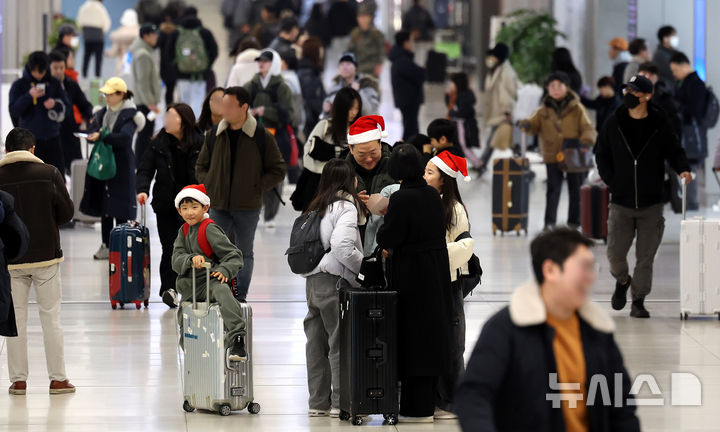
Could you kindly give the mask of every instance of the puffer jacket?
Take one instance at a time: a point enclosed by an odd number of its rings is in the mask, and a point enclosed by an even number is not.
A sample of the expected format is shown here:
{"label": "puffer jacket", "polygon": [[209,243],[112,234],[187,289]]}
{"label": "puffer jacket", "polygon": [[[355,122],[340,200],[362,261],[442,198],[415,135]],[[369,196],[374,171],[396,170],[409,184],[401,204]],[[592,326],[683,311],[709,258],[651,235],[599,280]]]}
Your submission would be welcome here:
{"label": "puffer jacket", "polygon": [[450,270],[451,282],[456,282],[459,270],[463,274],[468,274],[468,263],[474,251],[474,239],[468,238],[456,241],[457,237],[464,232],[470,232],[470,227],[467,212],[463,205],[456,201],[454,208],[454,219],[451,227],[446,233],[446,239],[448,251]]}
{"label": "puffer jacket", "polygon": [[326,163],[331,159],[340,157],[341,152],[347,147],[347,142],[335,143],[330,132],[330,120],[325,119],[318,122],[309,135],[304,146],[303,161],[303,166],[311,172],[320,175]]}
{"label": "puffer jacket", "polygon": [[487,126],[496,126],[505,120],[505,113],[513,113],[518,97],[519,80],[516,73],[507,59],[495,68],[493,72],[488,74],[485,79],[485,107],[484,112],[485,122]]}
{"label": "puffer jacket", "polygon": [[363,257],[362,240],[358,226],[366,223],[364,215],[359,214],[353,198],[348,194],[340,195],[341,200],[332,203],[321,220],[320,227],[321,241],[325,249],[331,250],[324,255],[319,264],[313,271],[303,276],[305,277],[320,273],[327,273],[341,277],[354,286],[358,285],[355,279],[360,269]]}
{"label": "puffer jacket", "polygon": [[557,103],[549,95],[544,98],[542,106],[535,111],[527,121],[529,125],[527,132],[532,135],[539,135],[541,153],[545,163],[557,163],[557,155],[561,152],[564,139],[579,139],[580,144],[589,148],[594,145],[597,133],[576,93],[569,91],[566,100],[559,102],[560,116],[556,110]]}
{"label": "puffer jacket", "polygon": [[[72,116],[71,104],[61,86],[60,81],[52,77],[48,69],[42,80],[36,82],[27,66],[23,72],[23,76],[12,84],[9,94],[9,112],[14,125],[22,127],[31,131],[36,139],[45,140],[57,137],[60,133],[61,124],[49,118],[49,111],[54,111],[58,114],[64,110],[66,116]],[[30,89],[38,84],[44,84],[46,89],[42,97],[35,99],[29,93]],[[44,102],[51,98],[57,102],[51,110],[45,109]]]}
{"label": "puffer jacket", "polygon": [[[380,99],[381,97],[379,81],[372,76],[359,74],[355,79],[359,86],[358,94],[360,94],[362,102],[361,116],[372,115],[376,115],[379,113]],[[349,84],[339,75],[334,78],[325,98],[325,102],[332,103],[338,91],[343,88],[351,86],[352,83]]]}

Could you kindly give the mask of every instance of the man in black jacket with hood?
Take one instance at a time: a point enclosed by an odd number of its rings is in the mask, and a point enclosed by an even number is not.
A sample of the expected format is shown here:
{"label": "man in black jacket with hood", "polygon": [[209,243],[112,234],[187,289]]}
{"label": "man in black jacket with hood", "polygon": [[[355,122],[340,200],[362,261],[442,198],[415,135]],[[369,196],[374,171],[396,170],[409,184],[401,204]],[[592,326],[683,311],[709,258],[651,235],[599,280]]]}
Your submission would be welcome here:
{"label": "man in black jacket with hood", "polygon": [[[650,293],[654,258],[661,241],[664,230],[663,208],[664,204],[663,188],[665,161],[688,183],[692,178],[685,153],[665,114],[649,102],[653,96],[653,84],[649,79],[636,74],[625,86],[623,104],[606,122],[599,135],[595,150],[598,170],[603,180],[609,187],[612,194],[608,224],[608,247],[607,251],[611,273],[617,282],[611,305],[616,310],[624,309],[628,289],[632,287],[632,302],[631,317],[649,318],[649,313],[644,306],[644,298]],[[627,254],[636,236],[636,264],[632,278],[629,273]]]}
{"label": "man in black jacket with hood", "polygon": [[417,65],[414,61],[414,44],[409,32],[403,30],[396,33],[395,38],[396,43],[389,52],[388,57],[392,63],[391,70],[391,79],[395,106],[401,111],[403,119],[403,141],[419,133],[419,127],[418,118],[420,106],[424,103],[424,94],[423,85],[426,78],[425,69]]}

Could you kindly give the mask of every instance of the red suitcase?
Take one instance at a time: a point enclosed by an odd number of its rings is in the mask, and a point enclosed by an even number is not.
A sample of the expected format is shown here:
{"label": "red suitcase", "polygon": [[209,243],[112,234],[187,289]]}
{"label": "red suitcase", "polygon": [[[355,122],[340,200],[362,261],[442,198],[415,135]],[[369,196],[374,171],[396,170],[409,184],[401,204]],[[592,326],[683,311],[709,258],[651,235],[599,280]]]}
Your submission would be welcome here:
{"label": "red suitcase", "polygon": [[594,239],[601,239],[607,242],[608,228],[609,202],[609,191],[608,186],[604,185],[585,185],[581,187],[581,224],[583,234]]}

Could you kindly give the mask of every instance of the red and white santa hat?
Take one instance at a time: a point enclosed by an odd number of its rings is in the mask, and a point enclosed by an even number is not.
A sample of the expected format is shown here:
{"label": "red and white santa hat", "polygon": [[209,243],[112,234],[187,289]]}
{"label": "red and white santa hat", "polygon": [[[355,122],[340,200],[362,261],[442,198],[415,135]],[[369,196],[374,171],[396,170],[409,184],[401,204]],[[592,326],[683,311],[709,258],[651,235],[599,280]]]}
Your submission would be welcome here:
{"label": "red and white santa hat", "polygon": [[457,178],[461,175],[466,183],[472,181],[468,174],[467,161],[465,158],[457,156],[447,151],[443,151],[438,155],[429,160],[440,169],[445,174],[452,178]]}
{"label": "red and white santa hat", "polygon": [[205,205],[210,205],[210,199],[206,192],[205,184],[200,184],[198,185],[189,185],[185,187],[176,195],[175,200],[175,204],[176,208],[180,208],[180,204],[183,199],[187,198],[191,198],[197,200],[200,204]]}
{"label": "red and white santa hat", "polygon": [[378,115],[371,115],[369,116],[364,116],[359,118],[350,126],[348,136],[348,145],[352,145],[365,143],[378,140],[388,136],[388,134],[385,130],[385,123],[383,117]]}

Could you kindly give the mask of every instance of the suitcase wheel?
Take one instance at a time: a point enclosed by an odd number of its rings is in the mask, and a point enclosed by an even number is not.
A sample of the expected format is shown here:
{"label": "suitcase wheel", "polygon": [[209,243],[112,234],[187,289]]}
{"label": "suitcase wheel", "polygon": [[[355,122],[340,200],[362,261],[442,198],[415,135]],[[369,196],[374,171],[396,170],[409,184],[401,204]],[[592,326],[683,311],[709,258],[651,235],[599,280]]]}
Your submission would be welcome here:
{"label": "suitcase wheel", "polygon": [[359,426],[363,424],[364,420],[362,416],[354,416],[352,420],[352,424],[356,426]]}
{"label": "suitcase wheel", "polygon": [[142,305],[142,303],[140,302],[134,302],[135,305],[137,310],[141,309]]}
{"label": "suitcase wheel", "polygon": [[350,415],[348,412],[340,410],[339,419],[343,421],[346,421],[350,419]]}
{"label": "suitcase wheel", "polygon": [[121,309],[123,309],[125,304],[123,302],[119,302],[119,305]]}
{"label": "suitcase wheel", "polygon": [[231,406],[228,404],[224,404],[220,406],[219,414],[222,416],[229,416],[231,413]]}
{"label": "suitcase wheel", "polygon": [[248,412],[251,414],[257,414],[260,412],[261,408],[260,404],[253,402],[248,405]]}
{"label": "suitcase wheel", "polygon": [[187,400],[183,402],[183,410],[189,413],[195,411],[195,409]]}
{"label": "suitcase wheel", "polygon": [[383,415],[383,416],[388,425],[393,425],[397,424],[398,419],[396,414],[389,414]]}
{"label": "suitcase wheel", "polygon": [[149,299],[145,299],[143,303],[146,309],[147,307],[148,309],[149,303]]}
{"label": "suitcase wheel", "polygon": [[116,310],[118,305],[117,302],[113,302],[115,301],[111,302],[111,306],[113,310]]}
{"label": "suitcase wheel", "polygon": [[[683,320],[688,320],[688,318],[689,314],[686,312],[684,312],[680,314],[680,319]],[[720,319],[720,314],[719,317]]]}

